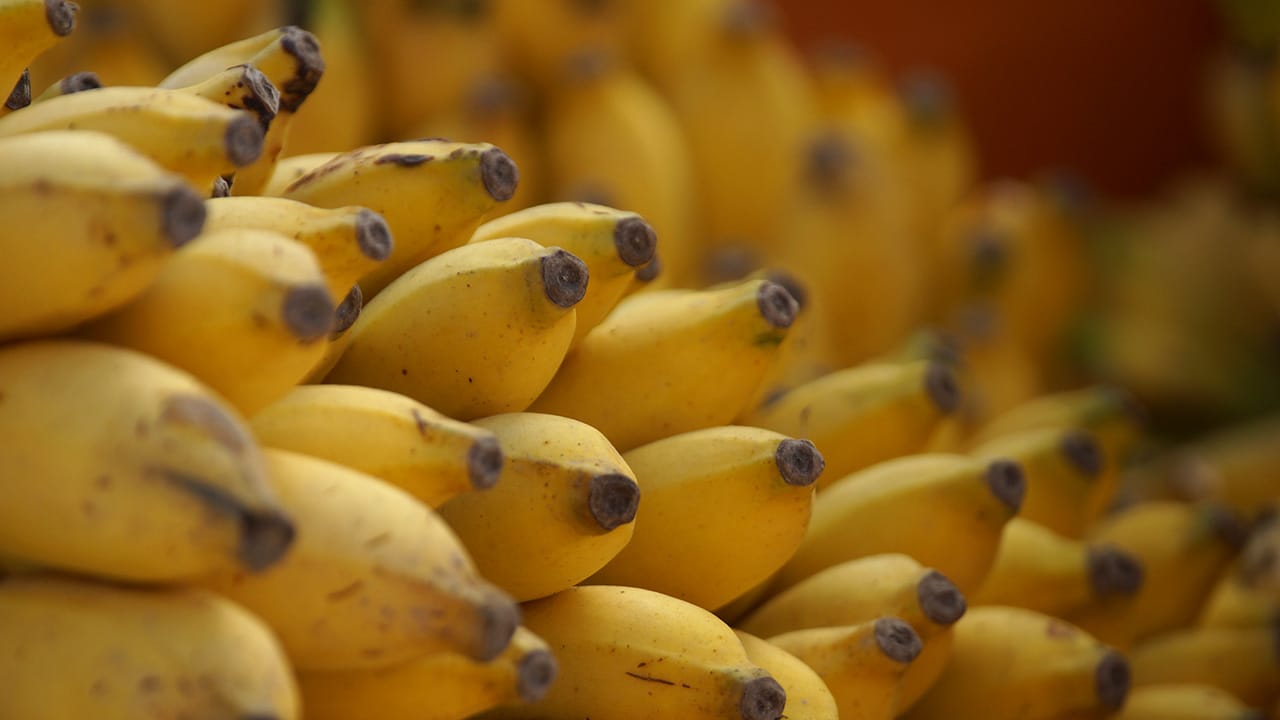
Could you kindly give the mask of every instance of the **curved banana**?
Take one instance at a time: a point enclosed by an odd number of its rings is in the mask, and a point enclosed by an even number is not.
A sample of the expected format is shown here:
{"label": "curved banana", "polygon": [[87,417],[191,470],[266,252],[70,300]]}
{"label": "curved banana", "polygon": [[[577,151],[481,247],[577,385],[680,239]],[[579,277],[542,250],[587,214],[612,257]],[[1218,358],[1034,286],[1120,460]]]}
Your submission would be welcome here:
{"label": "curved banana", "polygon": [[290,547],[295,528],[267,485],[256,443],[235,413],[192,377],[139,353],[98,344],[62,340],[10,344],[0,351],[0,432],[7,440],[0,445],[3,493],[24,501],[0,504],[0,555],[25,563],[131,581],[183,581],[219,569],[254,572],[276,564]]}
{"label": "curved banana", "polygon": [[479,662],[455,653],[436,653],[387,668],[368,670],[302,673],[297,678],[309,720],[346,720],[362,716],[374,707],[380,720],[462,720],[499,705],[535,702],[545,696],[559,672],[555,656],[544,640],[523,626],[517,628],[510,644],[499,656],[488,662]]}
{"label": "curved banana", "polygon": [[803,537],[810,515],[815,482],[823,471],[823,458],[812,443],[763,429],[738,426],[722,426],[679,434],[635,448],[622,456],[636,476],[644,503],[638,514],[634,534],[622,550],[585,582],[589,584],[624,585],[649,588],[714,611],[764,580],[788,559]]}
{"label": "curved banana", "polygon": [[628,720],[668,717],[692,720],[731,718],[743,720],[777,720],[787,700],[783,688],[765,670],[750,662],[734,631],[703,608],[649,590],[615,586],[578,586],[523,605],[525,625],[553,648],[559,663],[559,676],[542,701],[500,708],[479,716],[488,720],[508,720],[556,717],[592,717]]}
{"label": "curved banana", "polygon": [[319,208],[295,201],[273,197],[225,197],[206,201],[206,230],[229,228],[254,228],[281,233],[309,247],[315,255],[334,299],[344,296],[356,282],[390,256],[394,243],[390,230],[381,216],[366,208],[351,206],[336,208]]}
{"label": "curved banana", "polygon": [[769,637],[767,641],[796,656],[813,669],[828,687],[837,704],[840,718],[851,720],[890,720],[895,717],[904,676],[923,648],[922,641],[909,624],[897,618],[887,616],[849,625],[796,630]]}
{"label": "curved banana", "polygon": [[1175,683],[1200,683],[1220,688],[1252,707],[1266,707],[1280,696],[1280,620],[1274,619],[1266,625],[1246,628],[1201,627],[1174,631],[1139,644],[1129,654],[1135,686]]}
{"label": "curved banana", "polygon": [[1250,708],[1230,693],[1209,684],[1180,683],[1156,684],[1134,687],[1120,712],[1114,716],[1115,720],[1266,720],[1262,711]]}
{"label": "curved banana", "polygon": [[366,206],[384,217],[397,241],[390,257],[375,270],[361,279],[361,288],[371,298],[399,276],[425,260],[466,243],[487,212],[513,196],[519,174],[513,162],[498,148],[486,143],[453,143],[441,140],[419,140],[370,146],[340,154],[286,186],[281,196],[321,207]]}
{"label": "curved banana", "polygon": [[264,448],[270,483],[297,524],[298,534],[292,550],[279,563],[261,573],[222,572],[200,579],[199,583],[240,603],[267,622],[280,639],[294,666],[301,670],[346,670],[387,667],[432,653],[450,651],[484,662],[501,655],[519,624],[519,610],[511,599],[477,574],[464,547],[437,514],[402,491],[368,475],[323,460],[281,450]]}
{"label": "curved banana", "polygon": [[743,411],[764,379],[797,312],[796,300],[780,285],[758,278],[704,290],[674,290],[650,291],[628,297],[569,354],[554,378],[529,409],[577,418],[601,430],[623,452],[661,438],[698,429],[728,424]]}
{"label": "curved banana", "polygon": [[768,641],[735,628],[735,632],[750,661],[766,670],[782,687],[786,694],[786,703],[780,716],[792,720],[837,720],[838,709],[831,691],[821,677],[801,659]]}
{"label": "curved banana", "polygon": [[620,300],[632,281],[636,269],[653,259],[657,243],[655,231],[636,213],[588,203],[559,202],[539,205],[502,216],[480,226],[470,239],[472,243],[507,237],[528,238],[546,247],[559,247],[579,257],[587,266],[590,281],[583,297],[575,307],[576,323],[573,346],[579,345],[586,333],[598,325]]}
{"label": "curved banana", "polygon": [[251,718],[301,719],[298,689],[292,670],[271,630],[247,611],[210,593],[187,589],[133,589],[51,576],[35,576],[0,579],[0,716],[28,720],[57,720],[92,717],[98,720],[133,720],[140,717],[197,717],[215,720]]}
{"label": "curved banana", "polygon": [[145,291],[177,249],[201,233],[206,215],[200,197],[181,177],[164,170],[113,137],[90,131],[46,131],[0,140],[0,212],[12,220],[0,231],[0,243],[6,260],[0,267],[0,338],[55,334],[122,306]]}
{"label": "curved banana", "polygon": [[449,416],[464,420],[497,413],[522,411],[530,405],[559,369],[572,338],[575,322],[573,307],[583,296],[588,280],[586,266],[576,256],[557,248],[545,248],[526,238],[507,238],[462,246],[424,262],[398,279],[366,305],[350,334],[350,344],[326,379],[330,382],[378,387],[405,394]]}
{"label": "curved banana", "polygon": [[53,83],[43,91],[34,97],[33,102],[40,102],[60,96],[101,88],[103,85],[96,72],[84,71],[68,75]]}
{"label": "curved banana", "polygon": [[[322,78],[293,116],[281,156],[328,151],[346,151],[376,142],[379,106],[375,76],[359,23],[357,5],[349,0],[316,0],[305,5],[301,24],[312,31],[324,53],[325,69]],[[258,193],[271,195],[264,185]],[[266,185],[275,176],[275,167]],[[277,168],[284,157],[277,158]]]}
{"label": "curved banana", "polygon": [[811,439],[823,453],[828,468],[819,482],[820,487],[826,487],[849,474],[886,460],[923,451],[929,439],[942,421],[958,407],[960,391],[955,374],[943,363],[922,361],[870,363],[833,372],[794,388],[740,418],[743,424],[767,428],[787,435]]}
{"label": "curved banana", "polygon": [[76,26],[77,4],[66,0],[4,0],[0,6],[0,86],[8,87],[11,82],[16,83],[35,58],[72,33]]}
{"label": "curved banana", "polygon": [[1245,517],[1253,517],[1259,514],[1280,495],[1280,417],[1273,417],[1221,431],[1195,443],[1177,453],[1171,481],[1180,494],[1191,499],[1212,501],[1226,505]]}
{"label": "curved banana", "polygon": [[333,385],[310,385],[297,387],[253,416],[250,429],[264,446],[293,451],[328,460],[382,479],[434,508],[460,493],[491,488],[500,478],[504,457],[494,433],[449,418],[409,398],[384,390],[355,386]]}
{"label": "curved banana", "polygon": [[82,328],[83,336],[141,350],[187,370],[217,391],[248,416],[289,392],[321,357],[334,320],[334,303],[313,253],[303,245],[275,232],[250,229],[231,229],[207,233],[175,254],[146,293],[122,308]]}
{"label": "curved banana", "polygon": [[881,463],[844,479],[817,495],[810,524],[801,546],[774,579],[774,592],[781,591],[820,571],[844,561],[884,553],[903,553],[943,573],[962,593],[974,593],[994,562],[1004,524],[1017,513],[1026,485],[1020,466],[1011,461],[1001,460],[985,463],[959,455],[921,454]]}
{"label": "curved banana", "polygon": [[601,568],[633,538],[634,524],[641,493],[634,474],[623,458],[596,429],[571,419],[537,413],[511,413],[479,419],[472,424],[494,433],[506,459],[500,483],[486,492],[459,495],[443,505],[438,511],[462,539],[482,574],[521,601],[544,597],[577,584]]}

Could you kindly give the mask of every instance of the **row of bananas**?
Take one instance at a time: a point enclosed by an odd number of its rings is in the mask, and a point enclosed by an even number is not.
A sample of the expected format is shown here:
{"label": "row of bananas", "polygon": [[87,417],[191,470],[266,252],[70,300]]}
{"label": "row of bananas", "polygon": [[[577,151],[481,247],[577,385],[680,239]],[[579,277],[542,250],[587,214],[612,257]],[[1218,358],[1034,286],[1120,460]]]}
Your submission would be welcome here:
{"label": "row of bananas", "polygon": [[[975,186],[971,143],[942,85],[922,78],[897,93],[865,58],[834,48],[807,67],[783,38],[768,5],[740,0],[632,2],[308,2],[305,29],[285,23],[276,4],[235,1],[194,6],[145,0],[0,0],[1,54],[18,85],[0,120],[0,201],[12,220],[0,232],[11,261],[0,267],[0,719],[352,720],[608,718],[1142,720],[1280,719],[1280,426],[1271,418],[1165,448],[1149,431],[1163,422],[1064,351],[1090,319],[1092,215],[1060,180]],[[1266,275],[1233,286],[1219,273],[1198,292],[1236,288],[1207,318],[1231,338],[1254,337],[1249,303]],[[1125,340],[1140,327],[1161,276],[1148,261],[1130,325],[1104,317],[1098,334]],[[1222,256],[1199,241],[1208,219],[1171,263],[1184,270]],[[1132,383],[1145,401],[1193,387],[1174,374],[1170,385]],[[1237,226],[1238,214],[1198,209],[1201,217]]]}

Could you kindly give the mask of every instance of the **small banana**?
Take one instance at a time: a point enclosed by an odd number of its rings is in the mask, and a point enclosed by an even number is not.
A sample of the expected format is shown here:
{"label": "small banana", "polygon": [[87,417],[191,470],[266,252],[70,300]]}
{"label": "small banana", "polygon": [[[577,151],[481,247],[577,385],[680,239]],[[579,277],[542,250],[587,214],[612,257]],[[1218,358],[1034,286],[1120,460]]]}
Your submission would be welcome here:
{"label": "small banana", "polygon": [[459,540],[433,511],[400,490],[370,476],[323,460],[276,449],[264,449],[270,484],[297,525],[297,538],[290,553],[271,568],[261,573],[221,572],[200,579],[198,584],[221,593],[252,611],[271,626],[297,669],[321,671],[387,667],[437,652],[455,652],[484,663],[501,655],[519,624],[519,608],[493,585],[480,578]]}
{"label": "small banana", "polygon": [[95,72],[85,71],[68,75],[55,82],[33,98],[32,102],[40,102],[60,96],[101,88],[103,84]]}
{"label": "small banana", "polygon": [[1197,622],[1199,626],[1260,627],[1280,616],[1280,516],[1274,514],[1254,527],[1244,548],[1229,570],[1220,577],[1200,610]]}
{"label": "small banana", "polygon": [[500,483],[486,492],[459,495],[443,505],[438,511],[463,540],[482,574],[521,601],[547,596],[581,582],[612,559],[633,538],[634,524],[641,493],[634,474],[623,458],[596,429],[571,419],[537,413],[510,413],[475,420],[473,424],[495,434],[506,459]]}
{"label": "small banana", "polygon": [[1250,707],[1266,707],[1280,696],[1280,620],[1274,619],[1266,625],[1247,628],[1217,628],[1201,627],[1174,631],[1135,646],[1129,655],[1135,686],[1175,683],[1200,683],[1223,689]]}
{"label": "small banana", "polygon": [[66,0],[4,0],[0,5],[0,49],[0,86],[7,86],[12,82],[17,82],[35,58],[72,33],[76,26],[77,4]]}
{"label": "small banana", "polygon": [[247,611],[210,593],[188,589],[135,589],[52,576],[32,576],[0,579],[0,717],[28,720],[64,720],[70,718],[94,718],[98,720],[132,720],[142,717],[197,717],[212,720],[243,720],[247,718],[301,719],[298,691],[292,670],[270,629]]}
{"label": "small banana", "polygon": [[1230,693],[1209,684],[1181,683],[1157,684],[1134,687],[1120,712],[1114,716],[1115,720],[1266,720],[1263,711],[1250,708]]}
{"label": "small banana", "polygon": [[801,659],[770,642],[736,628],[735,633],[742,644],[750,661],[766,670],[782,687],[786,694],[786,703],[780,716],[789,720],[837,720],[838,708],[831,691],[821,677]]}
{"label": "small banana", "polygon": [[396,393],[367,387],[335,385],[309,385],[298,387],[253,416],[250,427],[262,445],[297,452],[332,461],[386,481],[432,507],[437,507],[462,492],[490,489],[499,479],[504,459],[498,440],[492,432],[445,417],[428,407]]}

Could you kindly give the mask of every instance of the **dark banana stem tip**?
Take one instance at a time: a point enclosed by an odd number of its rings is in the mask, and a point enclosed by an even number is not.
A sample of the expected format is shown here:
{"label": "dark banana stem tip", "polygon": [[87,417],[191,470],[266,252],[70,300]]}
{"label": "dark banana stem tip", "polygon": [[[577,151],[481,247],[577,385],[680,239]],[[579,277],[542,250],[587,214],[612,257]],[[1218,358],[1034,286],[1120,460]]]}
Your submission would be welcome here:
{"label": "dark banana stem tip", "polygon": [[296,534],[295,526],[289,518],[281,514],[272,512],[245,512],[240,515],[240,540],[238,554],[241,563],[249,570],[255,572],[267,569],[282,559],[292,544]]}
{"label": "dark banana stem tip", "polygon": [[878,646],[885,655],[894,661],[900,663],[909,663],[917,657],[923,648],[923,644],[920,638],[913,628],[903,620],[892,617],[882,617],[875,621],[874,628],[874,635]]}
{"label": "dark banana stem tip", "polygon": [[245,65],[242,77],[244,94],[240,97],[240,103],[248,111],[256,116],[265,133],[271,122],[278,114],[280,97],[278,90],[262,72],[253,66]]}
{"label": "dark banana stem tip", "polygon": [[363,209],[359,212],[356,222],[356,238],[362,254],[369,259],[380,262],[387,259],[391,254],[394,247],[394,242],[390,229],[383,216],[369,209]]}
{"label": "dark banana stem tip", "polygon": [[757,306],[762,316],[768,324],[777,329],[785,329],[790,327],[795,320],[799,310],[799,305],[795,298],[780,284],[766,280],[761,284],[757,293]]}
{"label": "dark banana stem tip", "polygon": [[742,720],[777,720],[781,717],[786,704],[786,693],[780,684],[770,676],[765,675],[751,679],[744,684],[739,705],[739,710]]}
{"label": "dark banana stem tip", "polygon": [[56,36],[64,37],[70,34],[74,30],[76,23],[76,14],[79,8],[76,3],[65,0],[44,0],[46,20],[51,30]]}
{"label": "dark banana stem tip", "polygon": [[967,609],[967,602],[962,592],[947,578],[941,573],[935,570],[927,573],[917,584],[917,596],[920,608],[931,621],[941,626],[951,626],[964,615]]}
{"label": "dark banana stem tip", "polygon": [[785,439],[780,441],[775,452],[775,462],[784,481],[789,485],[802,487],[811,485],[819,478],[825,467],[825,460],[814,444],[806,439]]}
{"label": "dark banana stem tip", "polygon": [[631,216],[621,219],[616,223],[613,236],[616,250],[620,259],[627,265],[631,267],[643,266],[653,258],[657,243],[657,236],[651,226],[638,216]]}
{"label": "dark banana stem tip", "polygon": [[303,343],[315,342],[330,335],[334,325],[336,316],[336,309],[327,287],[319,284],[296,285],[286,291],[281,309],[281,318],[286,329],[298,340]]}
{"label": "dark banana stem tip", "polygon": [[71,74],[65,77],[59,83],[59,90],[63,95],[67,95],[94,89],[98,89],[102,87],[102,83],[99,77],[96,73],[89,71]]}
{"label": "dark banana stem tip", "polygon": [[504,463],[504,456],[498,441],[495,437],[483,437],[474,441],[468,452],[467,463],[469,478],[474,490],[485,490],[491,488],[498,482]]}
{"label": "dark banana stem tip", "polygon": [[1015,512],[1019,510],[1025,495],[1026,485],[1025,475],[1020,465],[1012,460],[1002,459],[990,462],[985,472],[985,479],[992,494],[998,499],[1010,510]]}
{"label": "dark banana stem tip", "polygon": [[329,336],[332,341],[346,333],[357,320],[361,313],[363,304],[363,296],[359,285],[353,285],[335,309],[333,326]]}
{"label": "dark banana stem tip", "polygon": [[29,106],[32,101],[32,91],[29,70],[24,70],[4,104],[6,109],[13,110],[17,110]]}
{"label": "dark banana stem tip", "polygon": [[224,149],[227,160],[237,167],[242,167],[250,164],[259,158],[263,150],[265,135],[262,125],[258,122],[256,117],[248,113],[240,113],[228,123],[224,137]]}
{"label": "dark banana stem tip", "polygon": [[521,614],[518,605],[507,595],[495,587],[487,593],[487,598],[476,608],[480,616],[482,630],[472,657],[478,662],[488,662],[494,659],[508,647],[515,632],[521,623]]}
{"label": "dark banana stem tip", "polygon": [[591,478],[588,496],[588,509],[600,528],[606,532],[633,521],[637,511],[640,499],[640,488],[632,478],[620,474],[608,473]]}
{"label": "dark banana stem tip", "polygon": [[1070,465],[1084,475],[1090,478],[1097,477],[1102,471],[1104,467],[1103,451],[1094,436],[1088,432],[1076,430],[1065,433],[1060,442],[1060,449]]}
{"label": "dark banana stem tip", "polygon": [[556,305],[563,308],[570,308],[580,302],[585,295],[589,279],[589,272],[585,263],[575,255],[559,248],[555,248],[541,258],[543,284],[547,297]]}
{"label": "dark banana stem tip", "polygon": [[1144,576],[1144,566],[1138,558],[1118,548],[1112,547],[1089,547],[1086,554],[1087,574],[1091,588],[1097,597],[1107,597],[1115,595],[1132,595],[1141,588]]}
{"label": "dark banana stem tip", "polygon": [[518,186],[519,176],[518,168],[513,160],[501,150],[497,148],[491,148],[480,154],[480,172],[481,180],[485,189],[492,199],[499,202],[505,202],[513,197]]}
{"label": "dark banana stem tip", "polygon": [[1131,684],[1130,669],[1125,657],[1114,651],[1105,654],[1098,664],[1095,671],[1095,689],[1097,697],[1101,705],[1108,709],[1117,710],[1122,707],[1127,696]]}
{"label": "dark banana stem tip", "polygon": [[160,219],[161,231],[166,240],[175,248],[181,247],[199,235],[203,229],[207,213],[204,201],[195,190],[186,185],[178,185],[166,193],[161,202],[161,215]]}
{"label": "dark banana stem tip", "polygon": [[954,371],[946,363],[935,361],[930,363],[926,369],[924,383],[926,392],[936,409],[944,415],[950,415],[958,409],[961,401],[961,392],[958,379]]}
{"label": "dark banana stem tip", "polygon": [[536,702],[545,696],[558,674],[558,664],[551,652],[539,649],[530,652],[523,656],[518,663],[517,670],[517,691],[520,698],[525,702],[529,703]]}
{"label": "dark banana stem tip", "polygon": [[659,255],[655,253],[650,261],[635,270],[634,275],[637,282],[644,283],[649,283],[661,275],[663,266]]}
{"label": "dark banana stem tip", "polygon": [[319,43],[313,34],[295,26],[289,26],[283,29],[282,47],[295,61],[295,71],[280,89],[280,110],[284,112],[296,112],[305,99],[313,92],[325,70],[325,64],[320,52]]}

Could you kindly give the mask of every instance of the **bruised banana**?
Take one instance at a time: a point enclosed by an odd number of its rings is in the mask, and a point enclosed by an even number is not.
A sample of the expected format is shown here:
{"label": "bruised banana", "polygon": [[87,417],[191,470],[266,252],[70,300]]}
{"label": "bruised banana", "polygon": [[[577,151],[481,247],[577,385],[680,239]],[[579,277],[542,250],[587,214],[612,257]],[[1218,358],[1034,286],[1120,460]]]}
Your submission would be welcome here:
{"label": "bruised banana", "polygon": [[235,601],[265,620],[279,637],[294,666],[300,670],[346,670],[387,667],[437,652],[455,652],[478,661],[489,661],[503,653],[519,623],[519,610],[509,597],[478,576],[459,540],[432,510],[385,482],[330,462],[282,450],[264,449],[271,484],[299,530],[292,551],[280,562],[262,573],[222,572],[200,579],[199,583]]}
{"label": "bruised banana", "polygon": [[350,333],[349,345],[327,378],[327,382],[377,387],[405,394],[449,416],[463,420],[500,413],[526,410],[557,372],[571,343],[576,319],[573,308],[583,297],[588,281],[586,265],[574,255],[558,248],[545,248],[526,238],[504,238],[462,246],[424,262],[394,282],[366,305]]}
{"label": "bruised banana", "polygon": [[559,677],[539,702],[504,707],[479,715],[485,720],[512,720],[557,717],[596,717],[614,720],[638,720],[664,716],[689,720],[733,718],[744,720],[777,720],[787,700],[782,686],[760,667],[751,662],[733,630],[703,608],[649,590],[615,586],[577,586],[523,606],[525,625],[553,648],[559,663]]}
{"label": "bruised banana", "polygon": [[466,545],[482,575],[522,601],[546,596],[577,584],[601,568],[632,539],[641,490],[629,465],[597,430],[572,419],[536,413],[509,413],[476,420],[473,424],[495,434],[506,459],[500,483],[485,492],[458,495],[438,510]]}
{"label": "bruised banana", "polygon": [[221,570],[256,572],[278,563],[292,544],[294,525],[268,486],[258,448],[237,414],[192,377],[143,354],[98,344],[63,340],[12,344],[0,351],[0,430],[8,440],[0,446],[0,461],[7,470],[0,480],[2,494],[24,502],[0,504],[0,556],[24,563],[129,581],[179,581]]}
{"label": "bruised banana", "polygon": [[140,717],[197,717],[212,720],[242,720],[248,718],[295,720],[301,717],[298,690],[292,670],[270,628],[247,611],[211,593],[187,589],[134,589],[50,576],[31,576],[0,579],[0,716],[28,720],[58,720],[89,717],[99,720],[133,720]]}
{"label": "bruised banana", "polygon": [[0,265],[0,339],[58,333],[122,306],[145,291],[177,249],[201,233],[206,215],[199,195],[179,176],[168,172],[111,136],[89,131],[47,131],[0,140],[0,163],[6,170],[0,178],[0,210],[9,221],[0,232],[0,243],[7,261]]}
{"label": "bruised banana", "polygon": [[831,691],[821,677],[801,659],[770,642],[736,628],[735,632],[750,661],[766,670],[782,687],[786,694],[786,703],[780,716],[789,720],[837,720],[838,709]]}
{"label": "bruised banana", "polygon": [[1135,686],[1175,683],[1200,683],[1223,689],[1251,707],[1264,707],[1280,698],[1280,619],[1274,619],[1266,625],[1247,628],[1213,628],[1201,627],[1171,632],[1136,646],[1129,654]]}
{"label": "bruised banana", "polygon": [[19,78],[38,56],[72,33],[76,26],[77,4],[66,0],[6,0],[0,4],[0,49],[0,86],[9,87],[9,83],[17,82]]}
{"label": "bruised banana", "polygon": [[308,248],[277,233],[251,229],[230,229],[207,233],[175,254],[147,292],[119,310],[83,328],[84,336],[144,351],[194,374],[249,416],[288,392],[322,356],[334,319],[334,303],[313,253]]}
{"label": "bruised banana", "polygon": [[555,376],[529,409],[577,418],[601,430],[618,449],[625,451],[655,440],[688,431],[728,424],[742,412],[764,379],[797,313],[797,302],[781,285],[758,278],[703,290],[674,290],[652,291],[628,297],[569,354]]}
{"label": "bruised banana", "polygon": [[253,416],[250,429],[264,446],[297,452],[328,460],[384,480],[434,508],[460,493],[491,488],[500,478],[504,455],[493,432],[451,419],[411,399],[392,392],[357,386],[331,385],[308,385],[298,387]]}

